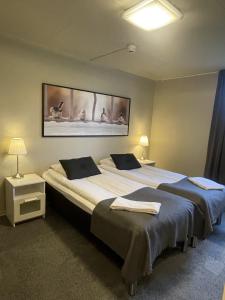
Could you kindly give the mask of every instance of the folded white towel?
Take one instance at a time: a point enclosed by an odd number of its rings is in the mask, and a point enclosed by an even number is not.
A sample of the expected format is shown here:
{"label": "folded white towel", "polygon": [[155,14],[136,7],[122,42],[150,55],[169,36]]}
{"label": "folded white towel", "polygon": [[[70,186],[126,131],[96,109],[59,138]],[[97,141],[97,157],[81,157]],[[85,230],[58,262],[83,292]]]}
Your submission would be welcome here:
{"label": "folded white towel", "polygon": [[188,179],[194,184],[198,186],[203,189],[208,190],[223,190],[225,188],[224,185],[219,184],[211,180],[201,177],[189,177]]}
{"label": "folded white towel", "polygon": [[149,202],[135,201],[127,199],[121,197],[117,197],[111,205],[110,208],[112,209],[121,210],[125,210],[133,212],[141,212],[145,213],[154,214],[154,215],[159,213],[161,205],[161,203],[153,202]]}

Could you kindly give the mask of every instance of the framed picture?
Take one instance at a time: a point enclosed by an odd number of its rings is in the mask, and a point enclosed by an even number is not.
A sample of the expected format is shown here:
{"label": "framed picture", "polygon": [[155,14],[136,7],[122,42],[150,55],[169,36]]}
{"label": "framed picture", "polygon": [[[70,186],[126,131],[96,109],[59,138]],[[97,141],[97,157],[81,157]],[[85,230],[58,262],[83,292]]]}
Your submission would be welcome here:
{"label": "framed picture", "polygon": [[64,137],[87,136],[127,136],[129,132],[130,99],[130,98],[112,95],[89,91],[43,83],[42,88],[43,109],[42,110],[42,137]]}

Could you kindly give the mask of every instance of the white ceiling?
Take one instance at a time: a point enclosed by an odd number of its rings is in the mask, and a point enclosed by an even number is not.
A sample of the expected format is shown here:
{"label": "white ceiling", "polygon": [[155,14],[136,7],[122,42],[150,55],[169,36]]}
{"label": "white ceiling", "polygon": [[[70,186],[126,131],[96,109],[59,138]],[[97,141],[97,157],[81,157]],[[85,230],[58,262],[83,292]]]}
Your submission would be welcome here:
{"label": "white ceiling", "polygon": [[170,0],[174,5],[182,11],[184,15],[183,19],[168,26],[151,32],[144,31],[132,25],[121,18],[123,10],[140,1],[136,0],[13,0],[0,0],[0,34],[8,36],[56,52],[82,60],[87,61],[94,57],[124,46],[128,43],[133,43],[137,45],[138,51],[134,54],[129,54],[125,51],[116,53],[92,63],[97,64],[153,79],[164,79],[216,71],[225,67],[225,0]]}

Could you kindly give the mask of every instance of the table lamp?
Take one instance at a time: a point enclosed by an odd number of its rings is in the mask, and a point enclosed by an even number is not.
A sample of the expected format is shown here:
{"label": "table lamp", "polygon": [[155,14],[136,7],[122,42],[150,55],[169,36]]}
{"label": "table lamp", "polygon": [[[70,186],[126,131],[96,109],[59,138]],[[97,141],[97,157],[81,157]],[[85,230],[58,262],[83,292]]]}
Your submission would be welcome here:
{"label": "table lamp", "polygon": [[[146,147],[150,146],[149,145],[148,137],[146,136],[141,136],[139,141],[139,145],[143,147],[143,148]],[[143,149],[142,153],[141,160],[145,160],[145,149],[144,149]]]}
{"label": "table lamp", "polygon": [[24,176],[20,173],[19,172],[19,155],[26,155],[27,153],[26,146],[25,148],[24,140],[21,138],[12,138],[10,144],[8,154],[12,155],[16,155],[17,157],[17,171],[15,175],[11,177],[18,179],[24,178],[22,177]]}

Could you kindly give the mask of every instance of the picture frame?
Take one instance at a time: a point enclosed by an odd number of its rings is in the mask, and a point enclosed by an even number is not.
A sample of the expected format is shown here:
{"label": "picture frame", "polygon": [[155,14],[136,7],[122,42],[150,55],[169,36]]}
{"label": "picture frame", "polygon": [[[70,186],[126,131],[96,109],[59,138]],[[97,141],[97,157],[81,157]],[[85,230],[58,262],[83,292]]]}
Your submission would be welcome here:
{"label": "picture frame", "polygon": [[42,83],[42,137],[78,137],[123,136],[129,136],[130,106],[132,100],[128,97],[118,96],[104,93],[74,88],[46,83]]}

